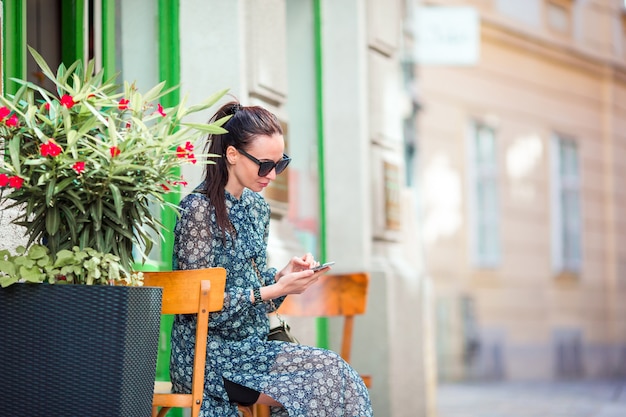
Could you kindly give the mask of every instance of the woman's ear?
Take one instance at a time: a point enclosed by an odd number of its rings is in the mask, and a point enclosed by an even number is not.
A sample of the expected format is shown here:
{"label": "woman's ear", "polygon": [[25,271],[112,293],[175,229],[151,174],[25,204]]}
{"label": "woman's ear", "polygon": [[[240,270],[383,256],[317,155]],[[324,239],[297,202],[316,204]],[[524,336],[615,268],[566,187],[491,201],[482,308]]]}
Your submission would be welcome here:
{"label": "woman's ear", "polygon": [[236,149],[236,148],[231,145],[229,145],[226,150],[225,155],[227,159],[228,164],[233,165],[231,164],[235,164],[239,155],[239,153]]}

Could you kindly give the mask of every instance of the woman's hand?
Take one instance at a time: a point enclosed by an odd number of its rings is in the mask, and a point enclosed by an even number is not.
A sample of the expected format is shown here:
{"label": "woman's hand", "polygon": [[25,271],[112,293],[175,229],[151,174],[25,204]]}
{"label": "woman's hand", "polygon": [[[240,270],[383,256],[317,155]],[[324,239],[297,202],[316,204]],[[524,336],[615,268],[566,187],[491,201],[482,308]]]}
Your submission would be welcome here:
{"label": "woman's hand", "polygon": [[319,279],[322,273],[312,271],[310,268],[305,270],[291,273],[283,276],[281,280],[276,285],[278,288],[281,295],[298,294],[302,293]]}
{"label": "woman's hand", "polygon": [[277,282],[285,275],[289,274],[293,272],[298,272],[310,269],[317,264],[312,254],[308,253],[300,257],[293,257],[289,262],[282,270],[278,272],[275,279]]}
{"label": "woman's hand", "polygon": [[301,294],[318,280],[321,275],[325,273],[329,269],[324,269],[316,272],[310,269],[304,269],[304,270],[283,275],[277,283],[267,286],[262,287],[261,290],[262,299],[272,299],[291,294]]}
{"label": "woman's hand", "polygon": [[271,285],[262,287],[261,290],[262,299],[272,299],[291,294],[301,294],[318,280],[320,276],[328,271],[330,267],[315,272],[311,268],[319,264],[310,253],[300,257],[293,257],[287,265],[276,276],[276,283]]}

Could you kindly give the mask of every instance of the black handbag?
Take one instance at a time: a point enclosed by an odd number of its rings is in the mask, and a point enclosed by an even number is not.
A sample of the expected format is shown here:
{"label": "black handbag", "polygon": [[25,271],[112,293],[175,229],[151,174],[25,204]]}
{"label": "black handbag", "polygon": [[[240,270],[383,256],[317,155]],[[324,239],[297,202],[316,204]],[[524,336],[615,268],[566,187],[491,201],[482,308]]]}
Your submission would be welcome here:
{"label": "black handbag", "polygon": [[[279,321],[279,324],[271,328],[270,329],[266,340],[270,340],[279,341],[300,344],[296,337],[291,334],[290,326],[286,323],[278,313],[275,305],[272,299],[270,299],[269,302],[275,314]],[[259,271],[253,258],[251,262],[258,278],[262,286],[263,285],[263,281]]]}
{"label": "black handbag", "polygon": [[300,344],[296,337],[291,334],[289,325],[282,321],[279,325],[272,328],[270,330],[267,337],[268,340],[274,340],[293,343]]}

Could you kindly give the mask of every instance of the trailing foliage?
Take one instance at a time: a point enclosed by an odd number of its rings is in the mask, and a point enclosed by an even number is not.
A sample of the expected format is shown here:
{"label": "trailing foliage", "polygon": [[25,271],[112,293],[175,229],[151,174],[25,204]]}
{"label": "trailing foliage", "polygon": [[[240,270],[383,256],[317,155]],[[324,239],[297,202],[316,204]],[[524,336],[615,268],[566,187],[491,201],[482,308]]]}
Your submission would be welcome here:
{"label": "trailing foliage", "polygon": [[139,272],[125,275],[120,269],[119,257],[108,253],[101,253],[89,248],[83,250],[77,247],[70,250],[64,249],[58,252],[54,260],[48,248],[44,246],[35,244],[27,250],[23,245],[18,247],[14,255],[7,250],[0,250],[0,287],[5,287],[17,282],[62,284],[109,285],[123,280],[127,285],[138,286],[142,284],[143,274]]}

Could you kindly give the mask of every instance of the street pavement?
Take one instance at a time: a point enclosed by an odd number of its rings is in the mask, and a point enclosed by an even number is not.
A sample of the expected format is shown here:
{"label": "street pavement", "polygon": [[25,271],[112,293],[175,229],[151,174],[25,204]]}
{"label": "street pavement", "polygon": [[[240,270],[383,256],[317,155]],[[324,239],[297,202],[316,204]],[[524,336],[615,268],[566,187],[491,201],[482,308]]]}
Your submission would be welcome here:
{"label": "street pavement", "polygon": [[611,381],[587,381],[529,382],[456,383],[441,383],[437,388],[438,417],[626,417],[626,379]]}

